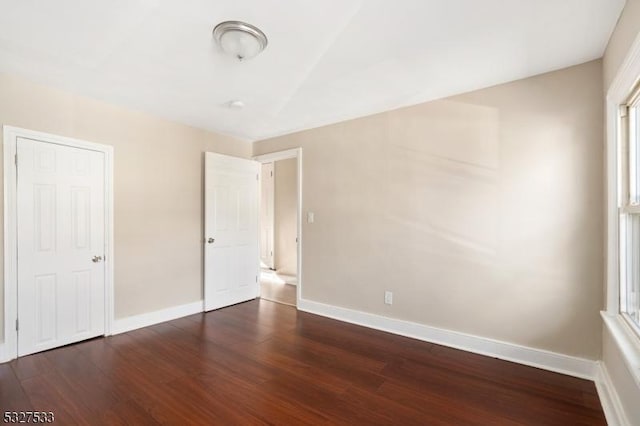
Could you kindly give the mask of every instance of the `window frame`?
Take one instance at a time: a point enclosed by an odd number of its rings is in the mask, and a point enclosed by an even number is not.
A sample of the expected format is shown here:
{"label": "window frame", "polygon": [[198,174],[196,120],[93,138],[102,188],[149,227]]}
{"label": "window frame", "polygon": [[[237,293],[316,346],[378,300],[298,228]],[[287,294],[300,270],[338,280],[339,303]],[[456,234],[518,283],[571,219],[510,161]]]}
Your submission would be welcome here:
{"label": "window frame", "polygon": [[626,57],[612,81],[606,94],[606,141],[605,145],[606,187],[606,236],[605,240],[606,268],[605,282],[606,296],[605,310],[601,312],[604,324],[620,353],[635,383],[640,387],[640,336],[634,329],[628,318],[621,313],[621,254],[621,213],[635,211],[638,206],[628,206],[621,210],[624,195],[628,189],[621,186],[620,174],[624,172],[626,154],[623,139],[624,135],[621,105],[626,105],[640,82],[640,35],[633,43]]}
{"label": "window frame", "polygon": [[633,279],[640,280],[640,230],[633,234],[633,230],[628,229],[633,226],[633,217],[640,219],[640,107],[640,83],[636,83],[626,100],[619,106],[618,137],[619,168],[617,190],[618,194],[619,264],[618,297],[618,312],[640,341],[640,321],[636,321],[627,311],[628,303],[627,299],[628,293],[627,289]]}

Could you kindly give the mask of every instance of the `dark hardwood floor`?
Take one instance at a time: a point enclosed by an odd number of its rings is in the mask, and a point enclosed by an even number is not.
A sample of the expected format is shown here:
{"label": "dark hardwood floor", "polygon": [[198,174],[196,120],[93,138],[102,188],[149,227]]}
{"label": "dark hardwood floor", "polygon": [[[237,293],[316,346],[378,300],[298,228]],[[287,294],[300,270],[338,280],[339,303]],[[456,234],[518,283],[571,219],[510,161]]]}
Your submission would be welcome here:
{"label": "dark hardwood floor", "polygon": [[261,292],[260,296],[262,299],[274,302],[281,303],[291,306],[296,306],[296,292],[297,290],[295,286],[288,284],[271,282],[266,280],[261,280]]}
{"label": "dark hardwood floor", "polygon": [[97,339],[22,358],[0,366],[0,408],[4,411],[53,411],[59,424],[337,424],[462,425],[600,425],[606,422],[593,383],[587,381],[372,330],[296,311],[293,307],[257,300],[210,313],[196,315],[116,336]]}

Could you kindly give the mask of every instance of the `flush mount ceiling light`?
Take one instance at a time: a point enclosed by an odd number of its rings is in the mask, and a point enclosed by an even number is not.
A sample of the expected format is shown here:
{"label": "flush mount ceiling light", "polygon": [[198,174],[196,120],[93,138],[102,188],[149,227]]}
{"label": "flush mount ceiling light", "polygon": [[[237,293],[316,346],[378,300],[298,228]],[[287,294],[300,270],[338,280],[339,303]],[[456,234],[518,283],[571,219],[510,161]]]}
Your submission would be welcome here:
{"label": "flush mount ceiling light", "polygon": [[213,37],[223,51],[235,57],[241,61],[253,58],[265,49],[268,43],[266,35],[258,28],[252,25],[239,21],[226,21],[218,24],[213,31]]}

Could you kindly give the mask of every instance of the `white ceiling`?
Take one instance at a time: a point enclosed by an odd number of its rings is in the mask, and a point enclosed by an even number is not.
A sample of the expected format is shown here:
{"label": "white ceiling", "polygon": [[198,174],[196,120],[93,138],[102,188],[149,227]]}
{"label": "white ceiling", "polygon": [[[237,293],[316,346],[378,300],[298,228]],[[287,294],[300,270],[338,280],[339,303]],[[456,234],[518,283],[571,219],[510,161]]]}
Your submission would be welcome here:
{"label": "white ceiling", "polygon": [[[589,61],[601,57],[625,0],[178,0],[0,0],[0,71],[20,75],[36,81],[199,127],[249,140],[256,140],[473,90]],[[267,49],[258,57],[241,63],[220,53],[211,38],[212,27],[223,20],[242,20],[260,27],[270,39]],[[228,109],[224,104],[237,99],[247,104],[243,110]]]}

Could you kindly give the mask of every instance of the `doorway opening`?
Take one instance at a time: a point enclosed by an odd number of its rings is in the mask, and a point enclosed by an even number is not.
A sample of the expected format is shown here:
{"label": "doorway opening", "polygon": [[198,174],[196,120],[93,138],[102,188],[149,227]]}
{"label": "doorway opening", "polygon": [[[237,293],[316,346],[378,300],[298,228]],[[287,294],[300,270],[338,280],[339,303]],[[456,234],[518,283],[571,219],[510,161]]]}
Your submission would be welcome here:
{"label": "doorway opening", "polygon": [[290,150],[254,158],[261,163],[260,218],[260,298],[296,307],[300,294],[299,288],[300,266],[299,234],[300,226],[299,214],[300,206],[300,165],[299,150]]}

